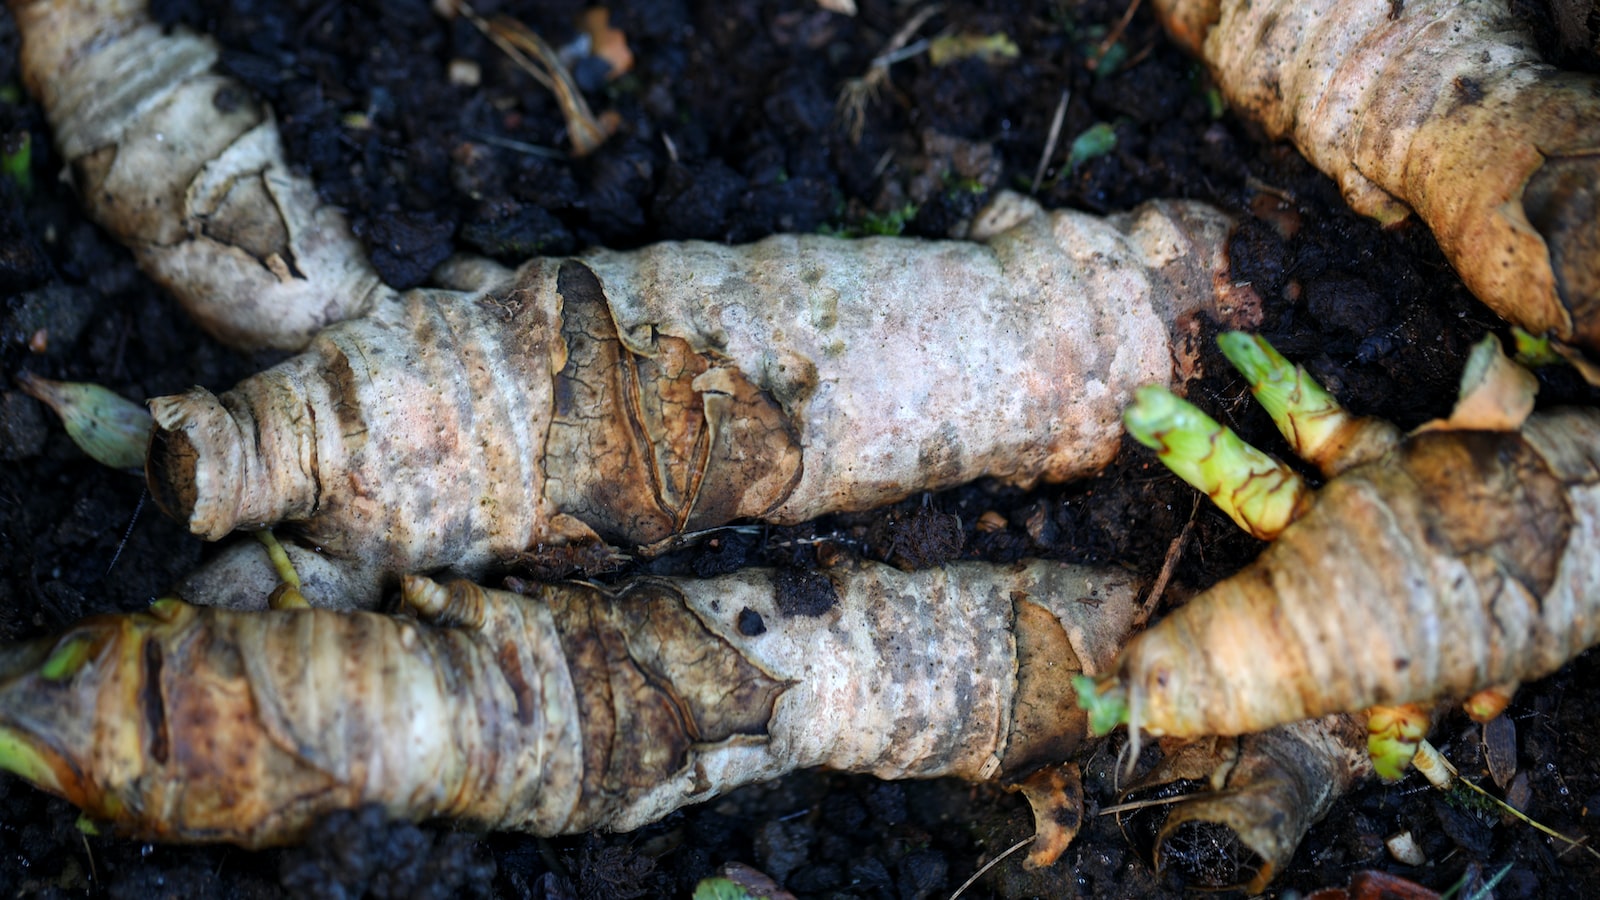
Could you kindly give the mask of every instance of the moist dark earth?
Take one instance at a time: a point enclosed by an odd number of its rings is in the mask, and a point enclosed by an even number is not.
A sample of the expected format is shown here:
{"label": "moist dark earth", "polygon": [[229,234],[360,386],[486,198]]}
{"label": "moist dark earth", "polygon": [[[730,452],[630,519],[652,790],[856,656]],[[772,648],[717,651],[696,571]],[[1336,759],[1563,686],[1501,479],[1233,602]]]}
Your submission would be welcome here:
{"label": "moist dark earth", "polygon": [[[1265,301],[1264,333],[1354,407],[1410,427],[1447,411],[1467,347],[1503,325],[1465,292],[1422,227],[1380,228],[1346,211],[1332,183],[1219,107],[1203,69],[1171,47],[1142,8],[1121,29],[1122,3],[944,4],[917,35],[1006,35],[1018,55],[933,65],[924,54],[896,63],[853,133],[836,100],[916,9],[867,0],[853,19],[804,2],[646,3],[609,9],[636,59],[631,72],[608,82],[605,62],[577,54],[570,64],[593,109],[615,113],[617,132],[593,155],[574,160],[556,101],[463,20],[444,21],[425,2],[155,3],[157,18],[212,33],[224,44],[223,66],[276,105],[291,157],[350,218],[389,283],[418,284],[451,252],[474,252],[514,264],[527,256],[691,238],[741,242],[788,230],[945,236],[999,188],[1031,191],[1047,206],[1114,212],[1158,196],[1205,199],[1239,215],[1232,265]],[[958,782],[889,783],[829,773],[803,773],[677,813],[639,832],[548,840],[389,823],[369,809],[331,818],[303,848],[261,852],[152,846],[79,833],[74,810],[9,777],[0,778],[0,892],[8,896],[484,896],[558,898],[684,896],[725,861],[753,864],[800,897],[946,898],[976,870],[1033,831],[1021,797]],[[99,467],[78,451],[44,409],[9,384],[17,372],[101,383],[138,400],[202,385],[219,390],[275,360],[242,357],[211,342],[135,270],[128,254],[81,217],[38,110],[20,92],[15,27],[0,17],[0,143],[8,154],[31,141],[26,182],[0,177],[0,457],[0,639],[48,634],[89,613],[138,610],[210,551],[146,502],[139,478]],[[751,564],[807,570],[821,553],[858,553],[908,567],[1037,556],[1157,571],[1174,537],[1195,522],[1174,577],[1183,590],[1203,587],[1246,564],[1261,548],[1130,443],[1101,477],[1026,493],[983,482],[879,511],[785,528],[751,528],[647,564],[650,571],[708,575]],[[1348,796],[1310,835],[1270,892],[1287,896],[1345,884],[1353,872],[1381,868],[1439,891],[1491,881],[1498,898],[1600,895],[1600,864],[1523,826],[1444,800],[1414,776],[1394,786],[1370,785]],[[1587,812],[1600,809],[1600,701],[1593,655],[1519,694],[1510,711],[1525,809],[1553,829],[1581,837],[1600,831]],[[1056,867],[1031,873],[1012,855],[967,889],[967,897],[1163,897],[1185,889],[1153,874],[1108,817],[1094,816]],[[1272,452],[1285,451],[1239,381],[1214,353],[1191,399]],[[479,12],[510,14],[560,48],[572,44],[581,3],[481,3]],[[1566,6],[1522,10],[1563,65],[1594,68]],[[1481,728],[1457,716],[1440,722],[1434,739],[1466,774],[1484,772]],[[1085,762],[1090,812],[1113,802],[1119,736]],[[1567,371],[1541,371],[1543,405],[1600,400]],[[1382,839],[1410,829],[1430,862],[1413,869],[1391,860]],[[1069,161],[1074,139],[1099,124],[1116,139],[1103,153]],[[1036,185],[1054,114],[1066,96],[1060,135]],[[452,60],[476,62],[477,84],[451,82]],[[992,511],[1004,527],[977,526]]]}

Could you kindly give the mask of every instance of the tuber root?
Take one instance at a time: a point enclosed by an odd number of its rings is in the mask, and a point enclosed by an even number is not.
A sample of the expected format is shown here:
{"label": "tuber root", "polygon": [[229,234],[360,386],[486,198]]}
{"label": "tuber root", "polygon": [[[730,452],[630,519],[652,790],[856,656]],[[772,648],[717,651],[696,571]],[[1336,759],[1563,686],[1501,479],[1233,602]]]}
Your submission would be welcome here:
{"label": "tuber root", "polygon": [[[155,501],[206,539],[282,522],[353,570],[345,584],[370,589],[407,573],[451,566],[471,576],[531,548],[602,540],[634,546],[747,517],[792,524],[831,512],[866,509],[987,475],[1021,485],[1091,473],[1110,461],[1120,444],[1119,411],[1137,384],[1178,383],[1193,372],[1197,315],[1246,326],[1260,316],[1254,293],[1227,276],[1228,217],[1199,203],[1154,203],[1112,218],[1042,210],[1030,201],[1004,194],[973,227],[974,242],[779,236],[743,248],[693,242],[530,262],[516,270],[459,260],[440,275],[460,290],[420,289],[398,294],[379,285],[332,210],[316,206],[305,183],[282,175],[275,123],[238,85],[211,72],[209,44],[187,34],[160,35],[130,2],[97,26],[43,3],[18,3],[28,69],[99,218],[181,297],[227,301],[228,312],[197,312],[210,328],[246,344],[306,345],[306,352],[218,396],[200,388],[151,403],[157,426],[146,471]],[[259,248],[220,224],[237,219],[273,233]],[[301,322],[280,336],[261,337],[261,321]],[[99,82],[132,67],[142,73],[111,90]],[[280,310],[289,292],[314,315]],[[141,61],[185,59],[169,73]],[[135,186],[125,166],[149,173]],[[314,324],[344,319],[308,338]]]}
{"label": "tuber root", "polygon": [[1021,484],[1085,475],[1108,463],[1120,444],[1119,407],[1137,383],[1179,379],[1188,320],[1197,312],[1248,321],[1256,307],[1224,305],[1226,219],[1193,204],[1158,204],[1112,219],[1040,211],[1021,200],[1020,222],[982,243],[782,236],[742,248],[688,242],[566,260],[537,260],[473,294],[419,290],[319,334],[306,352],[218,397],[200,389],[151,402],[157,425],[147,472],[156,501],[210,540],[236,529],[290,521],[310,543],[387,575],[452,565],[469,574],[537,545],[596,540],[642,545],[743,517],[792,524],[830,512],[865,509],[986,475]]}
{"label": "tuber root", "polygon": [[[327,812],[374,803],[404,819],[450,818],[464,824],[548,835],[636,827],[738,786],[813,765],[892,778],[958,777],[1017,785],[1050,814],[1040,834],[1074,832],[1082,809],[1062,805],[1077,785],[1061,768],[1086,736],[1086,717],[1074,704],[1073,673],[1100,673],[1131,626],[1140,585],[1128,575],[1049,562],[1000,567],[967,563],[912,574],[865,562],[812,574],[755,570],[708,580],[643,579],[615,592],[574,583],[539,587],[531,596],[413,578],[406,582],[402,617],[305,609],[240,613],[160,600],[146,612],[87,619],[60,637],[0,649],[0,765],[83,807],[89,818],[141,839],[232,842],[253,847],[293,842]],[[1064,840],[1034,862],[1052,862]]]}
{"label": "tuber root", "polygon": [[378,279],[340,213],[320,202],[311,181],[288,170],[272,111],[234,80],[213,70],[218,53],[211,41],[183,31],[167,34],[148,20],[145,3],[134,0],[13,0],[9,4],[24,39],[19,62],[28,88],[40,101],[90,214],[133,251],[142,270],[171,291],[199,324],[221,341],[243,349],[299,349],[325,325],[361,314],[394,293]]}
{"label": "tuber root", "polygon": [[[1476,377],[1500,368],[1484,360],[1500,351],[1490,338],[1469,366],[1468,391],[1449,420],[1426,425],[1379,454],[1372,442],[1350,444],[1375,458],[1347,469],[1335,458],[1322,465],[1340,473],[1316,494],[1312,509],[1290,525],[1251,567],[1200,595],[1131,642],[1097,693],[1126,702],[1128,725],[1159,735],[1243,734],[1315,716],[1468,694],[1549,674],[1600,639],[1600,438],[1600,414],[1591,409],[1559,409],[1528,416],[1513,376]],[[1284,433],[1294,444],[1299,434],[1292,410]],[[1500,415],[1486,411],[1485,396],[1499,397]]]}
{"label": "tuber root", "polygon": [[1157,0],[1157,9],[1178,42],[1206,60],[1229,103],[1278,138],[1290,138],[1314,165],[1335,179],[1354,210],[1389,224],[1415,212],[1427,224],[1466,285],[1491,309],[1527,330],[1575,345],[1595,359],[1600,351],[1600,80],[1543,65],[1531,37],[1502,0],[1266,0]]}

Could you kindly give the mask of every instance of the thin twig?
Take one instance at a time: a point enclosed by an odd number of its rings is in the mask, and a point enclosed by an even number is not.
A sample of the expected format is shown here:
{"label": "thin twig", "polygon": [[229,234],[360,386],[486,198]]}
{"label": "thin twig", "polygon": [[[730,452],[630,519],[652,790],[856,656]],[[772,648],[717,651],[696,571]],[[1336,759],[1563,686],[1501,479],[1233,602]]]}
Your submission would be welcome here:
{"label": "thin twig", "polygon": [[97,868],[91,846],[88,841],[88,835],[80,830],[80,837],[82,840],[88,862],[89,862],[91,886],[99,886]]}
{"label": "thin twig", "polygon": [[1460,775],[1456,768],[1426,739],[1418,745],[1413,765],[1437,790],[1448,791],[1453,787],[1460,787],[1480,795],[1505,813],[1548,836],[1568,844],[1568,850],[1579,847],[1600,860],[1600,852],[1586,845],[1588,838],[1572,838],[1534,819]]}
{"label": "thin twig", "polygon": [[1143,605],[1136,615],[1133,624],[1135,630],[1143,627],[1153,615],[1176,567],[1196,521],[1199,503],[1197,494],[1195,504],[1188,521],[1178,535],[1170,543],[1161,569]]}
{"label": "thin twig", "polygon": [[1132,0],[1123,16],[1105,37],[1097,48],[1095,57],[1087,61],[1086,66],[1090,71],[1097,71],[1101,61],[1105,58],[1110,49],[1122,36],[1140,5],[1141,0]]}
{"label": "thin twig", "polygon": [[602,145],[609,136],[609,130],[595,118],[572,77],[555,52],[543,38],[522,23],[504,16],[498,16],[492,21],[486,21],[464,0],[457,3],[457,10],[521,68],[554,95],[566,121],[575,156],[586,156]]}
{"label": "thin twig", "polygon": [[567,155],[556,149],[508,138],[487,134],[472,134],[473,138],[487,144],[538,157],[557,159],[566,159]]}
{"label": "thin twig", "polygon": [[924,39],[909,47],[905,46],[918,29],[941,8],[941,3],[932,3],[918,11],[896,32],[878,55],[872,60],[865,75],[847,80],[841,89],[836,105],[839,114],[845,119],[852,142],[859,142],[864,127],[866,107],[875,100],[878,92],[887,79],[890,66],[925,51],[930,43]]}
{"label": "thin twig", "polygon": [[[1101,808],[1098,814],[1103,816],[1142,809],[1176,804],[1192,798],[1194,794],[1181,794],[1172,796],[1148,799],[1123,803]],[[1217,798],[1229,796],[1235,792],[1227,790],[1221,790],[1206,793],[1207,798]]]}
{"label": "thin twig", "polygon": [[148,495],[148,487],[141,489],[141,494],[120,542],[102,577],[109,575],[130,539],[132,531],[139,518]]}
{"label": "thin twig", "polygon": [[961,885],[956,890],[948,900],[957,900],[963,892],[996,865],[1018,851],[1032,841],[1035,837],[1027,837],[1018,842],[980,868]]}
{"label": "thin twig", "polygon": [[1070,87],[1064,89],[1054,113],[1047,140],[1038,163],[1031,183],[1030,194],[1036,194],[1049,161],[1054,155],[1059,139],[1071,93]]}

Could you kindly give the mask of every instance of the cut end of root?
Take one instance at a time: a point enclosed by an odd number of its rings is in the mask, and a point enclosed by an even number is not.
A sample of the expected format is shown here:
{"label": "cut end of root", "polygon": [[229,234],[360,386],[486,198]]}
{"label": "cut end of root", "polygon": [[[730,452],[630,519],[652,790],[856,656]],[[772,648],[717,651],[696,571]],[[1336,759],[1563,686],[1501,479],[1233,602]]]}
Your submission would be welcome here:
{"label": "cut end of root", "polygon": [[[149,405],[155,422],[145,466],[147,484],[157,505],[172,518],[187,524],[193,534],[208,540],[218,540],[233,530],[241,521],[237,492],[245,482],[237,422],[218,397],[198,386],[183,394],[153,398]],[[219,495],[219,488],[226,490],[226,497]]]}
{"label": "cut end of root", "polygon": [[152,434],[145,469],[147,485],[156,504],[169,516],[181,522],[189,522],[194,513],[198,498],[196,479],[199,453],[183,431],[170,431],[158,428]]}

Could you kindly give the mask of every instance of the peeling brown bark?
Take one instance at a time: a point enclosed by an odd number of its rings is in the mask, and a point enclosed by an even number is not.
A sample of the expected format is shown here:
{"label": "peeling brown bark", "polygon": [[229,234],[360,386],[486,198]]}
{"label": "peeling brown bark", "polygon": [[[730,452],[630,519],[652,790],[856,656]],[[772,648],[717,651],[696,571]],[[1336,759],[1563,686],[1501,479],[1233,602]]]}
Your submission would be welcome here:
{"label": "peeling brown bark", "polygon": [[[542,586],[531,596],[412,579],[405,600],[416,617],[306,610],[242,613],[163,601],[146,613],[88,619],[59,639],[0,653],[0,734],[41,761],[21,773],[131,837],[260,846],[295,841],[323,814],[375,803],[401,819],[451,818],[467,824],[548,835],[635,827],[738,786],[814,765],[893,778],[958,777],[1019,783],[1039,805],[1048,794],[1059,813],[1077,783],[1055,767],[1075,755],[1085,737],[1083,715],[1041,716],[1039,710],[1071,708],[1070,674],[1099,672],[1130,628],[1140,584],[1115,571],[1036,562],[1003,567],[967,563],[914,574],[863,562],[826,571],[836,599],[829,608],[787,615],[779,573],[752,571],[710,580],[641,580],[614,593],[579,584]],[[74,667],[52,669],[43,659],[78,641],[90,649]],[[740,627],[753,613],[764,628]]]}
{"label": "peeling brown bark", "polygon": [[1353,209],[1388,223],[1415,213],[1427,224],[1465,283],[1489,308],[1535,334],[1548,334],[1583,349],[1591,361],[1600,355],[1600,165],[1600,79],[1557,70],[1541,61],[1531,36],[1519,25],[1503,0],[1320,0],[1316,2],[1237,2],[1233,0],[1158,0],[1157,7],[1173,37],[1208,63],[1230,104],[1278,138],[1290,138],[1312,163],[1336,180]]}
{"label": "peeling brown bark", "polygon": [[1600,415],[1591,409],[1567,409],[1534,415],[1517,432],[1427,431],[1410,436],[1384,458],[1349,470],[1323,487],[1312,510],[1289,527],[1248,569],[1203,593],[1130,643],[1118,665],[1130,693],[1130,726],[1165,735],[1243,734],[1310,717],[1444,697],[1463,697],[1490,686],[1534,680],[1555,670],[1600,639],[1600,572],[1594,549],[1600,545]]}

